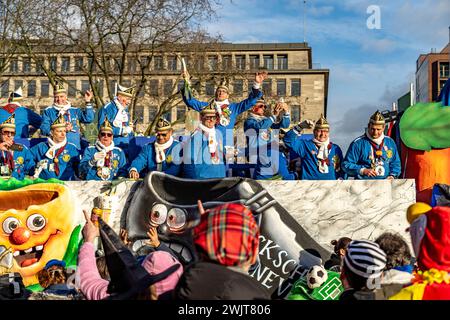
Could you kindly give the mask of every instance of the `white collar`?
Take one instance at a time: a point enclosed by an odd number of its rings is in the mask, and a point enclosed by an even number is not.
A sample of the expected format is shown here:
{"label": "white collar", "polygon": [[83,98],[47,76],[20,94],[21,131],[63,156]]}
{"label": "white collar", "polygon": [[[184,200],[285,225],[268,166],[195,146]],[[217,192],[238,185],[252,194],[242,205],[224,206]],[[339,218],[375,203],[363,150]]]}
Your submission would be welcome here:
{"label": "white collar", "polygon": [[384,133],[382,133],[380,137],[375,139],[373,138],[369,135],[367,129],[365,134],[368,139],[373,142],[377,144],[378,145],[380,145],[383,141],[385,137]]}
{"label": "white collar", "polygon": [[103,149],[106,153],[113,150],[115,146],[114,143],[114,141],[111,142],[110,146],[107,147],[105,146],[97,139],[95,143],[95,147],[96,147],[98,151],[103,151]]}

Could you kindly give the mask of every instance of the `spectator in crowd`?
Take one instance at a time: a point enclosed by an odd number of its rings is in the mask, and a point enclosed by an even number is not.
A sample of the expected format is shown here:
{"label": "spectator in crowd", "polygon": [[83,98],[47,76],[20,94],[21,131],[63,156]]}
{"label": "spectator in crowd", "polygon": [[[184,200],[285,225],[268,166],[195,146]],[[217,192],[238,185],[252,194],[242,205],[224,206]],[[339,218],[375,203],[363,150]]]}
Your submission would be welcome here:
{"label": "spectator in crowd", "polygon": [[84,154],[79,166],[80,178],[88,180],[110,181],[126,174],[125,167],[127,162],[124,152],[120,148],[115,146],[113,140],[113,129],[110,122],[106,118],[99,130],[98,137],[95,146],[91,146],[85,149]]}
{"label": "spectator in crowd", "polygon": [[225,171],[223,143],[222,137],[219,131],[215,126],[217,115],[216,111],[212,104],[200,110],[201,122],[198,127],[184,145],[183,152],[183,162],[182,173],[183,177],[193,179],[225,178],[226,174]]}
{"label": "spectator in crowd", "polygon": [[106,118],[112,120],[112,125],[114,137],[114,144],[128,154],[128,147],[130,140],[130,138],[134,136],[133,129],[133,124],[130,120],[128,105],[129,105],[133,97],[134,91],[134,87],[127,88],[120,85],[118,85],[116,95],[114,99],[98,110],[98,130],[102,126],[106,119]]}
{"label": "spectator in crowd", "polygon": [[29,127],[30,125],[36,129],[36,130],[40,128],[42,121],[42,117],[30,109],[24,106],[21,106],[20,102],[23,98],[22,88],[20,87],[15,91],[10,93],[8,100],[8,104],[0,108],[0,123],[4,122],[13,114],[15,115],[16,133],[15,138],[29,138]]}
{"label": "spectator in crowd", "polygon": [[56,83],[54,90],[54,103],[45,109],[42,116],[41,133],[46,136],[50,134],[53,123],[61,116],[65,119],[65,127],[67,131],[67,138],[68,142],[74,144],[77,149],[81,150],[81,138],[80,123],[91,123],[94,119],[95,114],[91,100],[93,97],[93,93],[89,90],[85,92],[84,97],[86,105],[84,109],[73,107],[68,100],[66,90],[62,83]]}
{"label": "spectator in crowd", "polygon": [[[260,89],[264,80],[268,77],[267,72],[258,72],[255,76],[255,80],[248,98],[238,103],[230,103],[228,99],[229,97],[229,88],[223,83],[217,87],[214,100],[211,102],[204,102],[196,100],[193,96],[189,86],[185,84],[184,89],[181,90],[182,97],[187,107],[196,111],[201,112],[206,107],[211,106],[217,112],[217,127],[221,135],[224,142],[224,146],[234,149],[233,142],[233,136],[235,123],[238,115],[248,110],[256,104],[257,100],[261,98],[263,94]],[[189,81],[189,75],[186,70],[182,74],[185,81]]]}
{"label": "spectator in crowd", "polygon": [[326,261],[324,265],[325,269],[337,272],[341,272],[341,266],[347,250],[348,244],[353,240],[347,237],[342,237],[337,240],[332,240],[330,244],[334,246],[333,252],[329,260]]}
{"label": "spectator in crowd", "polygon": [[181,144],[172,137],[173,131],[170,122],[163,118],[160,118],[156,125],[156,141],[148,144],[144,146],[139,154],[133,161],[130,166],[129,173],[129,177],[133,179],[139,179],[145,170],[149,172],[154,171],[158,171],[177,176],[180,174],[182,149]]}
{"label": "spectator in crowd", "polygon": [[195,300],[201,299],[210,300],[216,299],[223,300],[239,300],[270,299],[269,294],[265,288],[253,278],[248,275],[249,268],[257,261],[259,244],[259,228],[251,211],[242,205],[233,203],[221,205],[205,212],[199,200],[199,208],[201,215],[201,221],[193,230],[194,243],[198,252],[200,260],[187,267],[174,292],[176,299]]}
{"label": "spectator in crowd", "polygon": [[[99,235],[98,227],[96,227],[88,213],[84,211],[86,223],[82,231],[84,240],[83,244],[80,248],[78,258],[78,264],[80,280],[80,288],[87,300],[100,300],[109,297],[108,288],[110,282],[100,276],[96,263],[94,241]],[[156,275],[174,265],[180,264],[170,253],[163,251],[154,251],[147,255],[144,259],[141,264],[150,275]],[[151,298],[155,300],[162,297],[166,298],[170,297],[170,293],[175,287],[183,271],[182,266],[166,278],[158,282],[151,286],[152,293]]]}
{"label": "spectator in crowd", "polygon": [[48,137],[46,142],[42,142],[31,148],[31,152],[33,155],[36,166],[34,176],[36,178],[48,179],[53,178],[61,180],[75,180],[76,178],[74,169],[79,165],[79,151],[73,143],[68,142],[66,135],[66,129],[67,125],[62,113],[59,116],[51,126],[50,137]]}
{"label": "spectator in crowd", "polygon": [[386,263],[386,267],[381,280],[381,289],[385,298],[388,298],[401,290],[403,286],[410,284],[413,278],[412,273],[413,269],[412,258],[408,245],[404,239],[400,235],[388,232],[385,232],[378,237],[375,241],[386,254],[387,261]]}
{"label": "spectator in crowd", "polygon": [[401,172],[401,167],[400,158],[394,140],[384,135],[385,124],[385,120],[382,114],[378,110],[370,117],[367,131],[365,134],[355,139],[350,145],[347,151],[343,164],[343,169],[348,175],[357,179],[391,179],[398,178]]}
{"label": "spectator in crowd", "polygon": [[386,255],[384,251],[380,249],[379,245],[371,241],[365,240],[353,240],[348,245],[341,272],[341,278],[345,291],[340,295],[340,300],[348,301],[361,300],[382,300],[383,296],[379,291],[381,279],[382,273],[386,265]]}
{"label": "spectator in crowd", "polygon": [[9,176],[21,180],[33,169],[35,164],[33,156],[28,148],[24,145],[15,143],[14,140],[16,130],[15,119],[15,114],[13,113],[10,117],[0,124],[0,176]]}
{"label": "spectator in crowd", "polygon": [[[299,155],[301,159],[301,164],[302,180],[334,180],[343,178],[344,174],[341,169],[341,165],[343,157],[341,149],[338,145],[331,142],[329,136],[330,126],[327,120],[322,116],[314,123],[310,120],[304,120],[285,134],[284,139],[285,145]],[[305,128],[313,128],[314,139],[302,139],[300,136]]]}
{"label": "spectator in crowd", "polygon": [[[411,237],[412,246],[417,260],[418,270],[413,275],[412,284],[404,288],[390,298],[393,300],[450,300],[450,207],[439,206],[431,207],[422,203],[417,203],[412,205],[408,209],[408,220],[411,224],[409,230]],[[428,211],[423,212],[423,207],[428,207]]]}

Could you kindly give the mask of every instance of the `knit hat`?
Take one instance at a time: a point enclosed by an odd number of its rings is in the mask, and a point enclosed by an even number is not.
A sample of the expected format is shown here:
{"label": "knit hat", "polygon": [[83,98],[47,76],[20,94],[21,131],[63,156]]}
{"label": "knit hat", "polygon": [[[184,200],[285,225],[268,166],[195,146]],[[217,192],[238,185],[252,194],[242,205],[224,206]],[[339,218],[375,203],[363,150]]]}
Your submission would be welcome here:
{"label": "knit hat", "polygon": [[[179,261],[173,256],[169,253],[164,251],[154,251],[147,255],[141,264],[150,275],[155,275],[160,273],[164,271],[170,267],[176,265],[181,265]],[[154,284],[157,292],[158,296],[166,292],[174,289],[178,282],[183,272],[183,268],[181,267],[166,278]]]}
{"label": "knit hat", "polygon": [[241,204],[229,203],[217,207],[202,215],[199,225],[195,227],[193,236],[195,245],[208,256],[211,260],[227,266],[241,266],[249,261],[252,265],[256,260],[258,255],[259,239],[259,228],[250,210]]}
{"label": "knit hat", "polygon": [[377,243],[365,240],[354,240],[349,243],[344,259],[344,263],[347,268],[355,274],[367,279],[372,279],[380,277],[386,265],[386,253],[381,249]]}

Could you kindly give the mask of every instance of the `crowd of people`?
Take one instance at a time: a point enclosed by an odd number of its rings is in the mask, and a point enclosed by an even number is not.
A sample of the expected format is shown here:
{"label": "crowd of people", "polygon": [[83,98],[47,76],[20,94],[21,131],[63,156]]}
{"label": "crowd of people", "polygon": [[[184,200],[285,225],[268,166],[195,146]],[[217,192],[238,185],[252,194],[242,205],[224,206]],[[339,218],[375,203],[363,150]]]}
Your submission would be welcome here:
{"label": "crowd of people", "polygon": [[[365,134],[353,140],[344,158],[341,148],[330,140],[330,126],[323,114],[316,122],[306,118],[291,128],[289,106],[281,100],[272,109],[264,99],[261,87],[268,74],[264,72],[257,73],[248,98],[236,103],[228,101],[230,91],[224,83],[218,86],[213,100],[207,102],[195,100],[189,86],[188,72],[182,72],[187,84],[179,91],[187,107],[200,113],[200,123],[188,138],[180,142],[174,137],[171,123],[163,118],[158,119],[155,130],[156,141],[144,145],[137,157],[131,159],[129,150],[130,142],[135,133],[129,114],[128,106],[133,98],[133,88],[126,88],[119,85],[114,99],[97,110],[98,137],[94,145],[82,148],[80,123],[92,123],[95,118],[95,110],[92,103],[93,94],[90,90],[84,93],[85,107],[73,107],[68,100],[65,86],[59,82],[54,88],[54,103],[46,109],[41,116],[21,104],[22,96],[21,89],[10,93],[7,105],[0,108],[0,175],[23,179],[26,175],[35,178],[69,180],[112,180],[120,177],[137,179],[152,171],[160,171],[176,176],[194,179],[223,178],[227,176],[227,165],[237,152],[234,143],[234,127],[238,116],[244,112],[249,111],[244,126],[246,141],[245,155],[248,162],[254,165],[251,177],[255,179],[313,180],[358,179],[396,179],[401,173],[400,161],[395,142],[384,134],[385,120],[379,111],[370,116]],[[14,140],[28,138],[30,126],[40,130],[40,134],[47,140],[28,148]],[[301,136],[305,129],[313,129],[313,138],[305,139]],[[294,169],[289,163],[293,158],[299,159],[300,169]]]}

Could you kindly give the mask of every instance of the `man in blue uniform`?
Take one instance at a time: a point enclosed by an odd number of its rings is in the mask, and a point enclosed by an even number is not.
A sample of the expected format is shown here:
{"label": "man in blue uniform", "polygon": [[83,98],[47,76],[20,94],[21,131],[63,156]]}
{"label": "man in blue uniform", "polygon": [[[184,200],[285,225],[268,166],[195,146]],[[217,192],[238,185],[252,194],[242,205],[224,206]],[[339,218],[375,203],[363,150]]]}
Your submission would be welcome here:
{"label": "man in blue uniform", "polygon": [[220,132],[215,126],[217,119],[217,112],[212,103],[201,110],[200,114],[201,118],[201,122],[198,127],[184,145],[183,152],[183,159],[182,176],[186,178],[197,179],[223,178],[226,176],[223,149],[223,141]]}
{"label": "man in blue uniform", "polygon": [[75,145],[80,150],[80,142],[81,136],[80,127],[80,123],[91,123],[94,119],[95,113],[91,101],[93,94],[89,89],[84,95],[86,106],[84,109],[73,107],[67,99],[66,89],[64,87],[62,83],[57,83],[54,88],[54,101],[53,105],[46,108],[43,113],[43,120],[40,128],[42,135],[48,136],[50,134],[51,126],[61,114],[64,118],[66,123],[67,137],[67,141]]}
{"label": "man in blue uniform", "polygon": [[133,87],[128,88],[118,85],[116,95],[113,100],[98,110],[98,126],[99,130],[106,118],[112,120],[112,125],[114,137],[114,142],[115,146],[120,147],[127,155],[129,142],[130,138],[134,136],[133,131],[133,126],[130,120],[128,106],[132,99],[134,91]]}
{"label": "man in blue uniform", "polygon": [[8,99],[8,104],[0,108],[0,123],[4,122],[7,119],[13,114],[15,115],[15,130],[16,134],[15,138],[29,138],[29,125],[30,125],[37,129],[41,126],[42,120],[41,116],[25,106],[21,106],[20,102],[23,98],[22,93],[22,88],[20,88],[14,92],[11,92]]}
{"label": "man in blue uniform", "polygon": [[[262,97],[263,93],[260,89],[264,80],[268,77],[267,72],[258,72],[255,76],[255,80],[248,98],[238,103],[230,103],[228,99],[229,95],[229,88],[223,83],[216,88],[215,98],[212,102],[213,107],[217,113],[217,127],[222,135],[225,146],[231,150],[226,152],[232,152],[234,147],[233,135],[235,122],[238,115],[246,111],[256,104],[257,100]],[[193,98],[192,94],[188,85],[185,84],[184,89],[181,91],[183,99],[188,108],[190,108],[199,112],[212,103],[199,101]],[[183,78],[188,82],[189,75],[187,72],[183,72]]]}
{"label": "man in blue uniform", "polygon": [[138,156],[132,161],[129,171],[129,177],[133,179],[138,179],[143,176],[145,172],[158,171],[163,172],[175,176],[179,175],[181,167],[182,145],[172,137],[173,131],[170,122],[163,118],[160,118],[156,125],[156,141],[148,144],[144,146]]}
{"label": "man in blue uniform", "polygon": [[[343,171],[341,167],[343,157],[342,152],[340,147],[330,141],[329,134],[330,126],[326,119],[321,115],[320,119],[315,124],[310,120],[305,120],[286,133],[284,140],[285,145],[297,153],[301,159],[302,180],[331,180],[342,179],[344,175]],[[299,137],[305,128],[314,128],[313,133],[315,138],[306,140]]]}
{"label": "man in blue uniform", "polygon": [[15,129],[16,128],[14,115],[13,113],[10,117],[0,124],[0,176],[10,176],[15,178],[21,180],[34,168],[34,162],[32,154],[26,146],[14,143]]}
{"label": "man in blue uniform", "polygon": [[99,130],[98,138],[94,146],[91,146],[85,149],[84,154],[79,166],[80,178],[86,180],[110,181],[114,179],[125,175],[126,158],[123,150],[115,146],[113,140],[113,129],[111,124],[107,118],[106,118]]}
{"label": "man in blue uniform", "polygon": [[393,179],[398,177],[401,172],[401,164],[399,155],[394,141],[389,137],[384,136],[385,120],[382,114],[377,110],[370,118],[367,130],[365,134],[355,139],[350,145],[347,151],[343,164],[343,168],[348,175],[358,179]]}
{"label": "man in blue uniform", "polygon": [[48,179],[55,178],[62,180],[75,180],[76,178],[74,170],[78,165],[79,161],[79,151],[75,145],[67,141],[66,134],[67,125],[63,114],[60,114],[59,116],[51,126],[50,135],[47,139],[47,142],[42,142],[31,148],[31,152],[33,155],[36,165],[34,176],[36,178]]}

